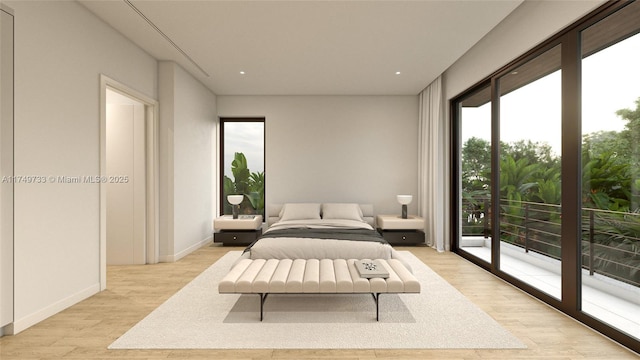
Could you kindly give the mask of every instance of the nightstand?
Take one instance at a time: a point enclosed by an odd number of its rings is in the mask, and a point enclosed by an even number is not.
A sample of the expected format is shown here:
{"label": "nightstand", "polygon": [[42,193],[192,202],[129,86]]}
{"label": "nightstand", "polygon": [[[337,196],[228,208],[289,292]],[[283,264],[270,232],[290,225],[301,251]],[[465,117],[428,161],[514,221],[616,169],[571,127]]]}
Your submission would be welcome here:
{"label": "nightstand", "polygon": [[237,219],[233,219],[231,215],[224,215],[215,219],[214,220],[214,243],[222,243],[224,246],[229,245],[236,246],[249,245],[259,237],[262,233],[262,215],[240,215]]}
{"label": "nightstand", "polygon": [[425,243],[424,223],[424,219],[416,216],[410,216],[406,219],[402,219],[399,215],[378,215],[376,220],[377,222],[377,229],[384,239],[392,245],[415,245]]}

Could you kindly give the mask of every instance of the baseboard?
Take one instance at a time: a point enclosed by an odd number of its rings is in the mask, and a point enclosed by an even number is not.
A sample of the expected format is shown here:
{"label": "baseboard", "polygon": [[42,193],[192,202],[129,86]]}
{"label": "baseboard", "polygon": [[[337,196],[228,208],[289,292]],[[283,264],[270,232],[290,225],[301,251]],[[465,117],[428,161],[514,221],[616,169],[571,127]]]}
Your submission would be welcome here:
{"label": "baseboard", "polygon": [[178,254],[159,256],[159,262],[173,262],[177,261],[193,252],[206,245],[210,244],[213,240],[213,236],[208,236],[208,237],[193,245],[184,250],[177,253]]}
{"label": "baseboard", "polygon": [[63,299],[40,310],[15,321],[3,329],[6,330],[6,335],[15,335],[44,320],[70,307],[87,298],[96,294],[100,291],[100,284],[98,283]]}

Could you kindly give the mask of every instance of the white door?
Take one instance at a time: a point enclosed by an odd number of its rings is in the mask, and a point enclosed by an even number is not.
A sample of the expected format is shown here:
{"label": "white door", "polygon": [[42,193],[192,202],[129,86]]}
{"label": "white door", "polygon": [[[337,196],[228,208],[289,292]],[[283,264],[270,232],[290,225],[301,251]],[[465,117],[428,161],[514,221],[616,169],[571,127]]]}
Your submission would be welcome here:
{"label": "white door", "polygon": [[113,265],[146,264],[146,218],[145,214],[146,194],[145,163],[145,106],[141,103],[107,89],[106,134],[106,165],[107,177],[101,180],[106,182],[107,189],[106,222],[107,246],[107,265]]}

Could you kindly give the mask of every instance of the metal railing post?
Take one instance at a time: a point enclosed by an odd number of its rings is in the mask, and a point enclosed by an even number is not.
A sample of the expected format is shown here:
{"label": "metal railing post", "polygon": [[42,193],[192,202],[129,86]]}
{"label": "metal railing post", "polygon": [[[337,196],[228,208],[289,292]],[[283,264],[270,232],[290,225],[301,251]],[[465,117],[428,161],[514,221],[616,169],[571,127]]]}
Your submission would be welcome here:
{"label": "metal railing post", "polygon": [[488,212],[489,206],[489,200],[485,198],[484,201],[484,209],[483,214],[484,212],[483,225],[483,231],[484,237],[486,240],[489,236],[490,232],[489,225],[488,220],[489,222],[489,210]]}
{"label": "metal railing post", "polygon": [[594,266],[594,210],[592,209],[590,210],[589,211],[589,273],[591,276],[595,273]]}
{"label": "metal railing post", "polygon": [[529,204],[525,202],[524,226],[525,228],[524,233],[525,231],[524,247],[525,245],[525,253],[528,253],[529,249],[529,224],[528,226]]}

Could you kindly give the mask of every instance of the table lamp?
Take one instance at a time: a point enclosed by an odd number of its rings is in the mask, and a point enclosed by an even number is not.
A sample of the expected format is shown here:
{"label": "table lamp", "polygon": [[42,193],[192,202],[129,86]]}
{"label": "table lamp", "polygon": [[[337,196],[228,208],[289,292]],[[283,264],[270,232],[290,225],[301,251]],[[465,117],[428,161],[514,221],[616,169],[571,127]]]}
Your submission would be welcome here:
{"label": "table lamp", "polygon": [[244,195],[228,195],[227,198],[228,202],[232,205],[232,209],[233,219],[237,219],[238,218],[239,208],[239,204],[243,201],[244,197]]}
{"label": "table lamp", "polygon": [[402,211],[401,218],[406,219],[407,219],[407,206],[412,200],[412,195],[397,195],[397,200],[402,206]]}

